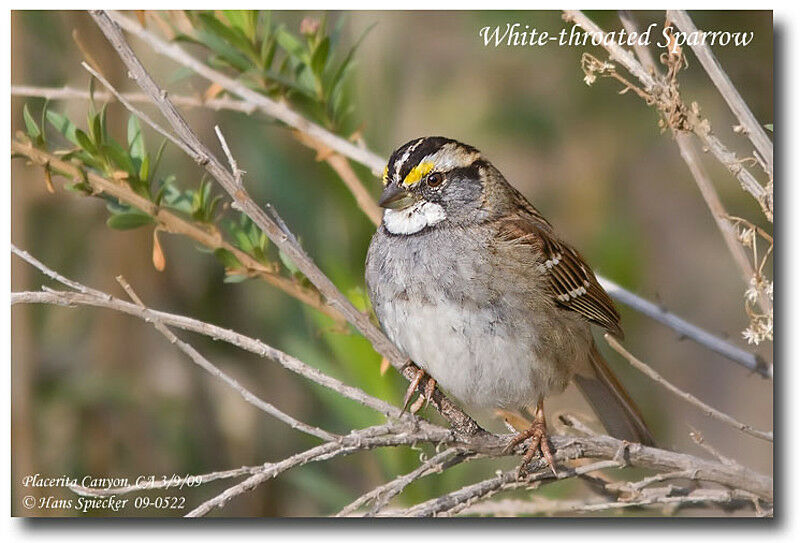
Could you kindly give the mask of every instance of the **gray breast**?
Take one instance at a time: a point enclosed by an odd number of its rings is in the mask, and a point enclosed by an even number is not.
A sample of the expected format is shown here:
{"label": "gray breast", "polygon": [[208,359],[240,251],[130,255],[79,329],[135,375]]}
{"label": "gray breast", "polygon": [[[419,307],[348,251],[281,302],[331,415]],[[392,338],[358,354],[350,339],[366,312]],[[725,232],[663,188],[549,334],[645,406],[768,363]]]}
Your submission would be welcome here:
{"label": "gray breast", "polygon": [[553,388],[563,388],[568,378],[542,344],[540,331],[553,310],[546,303],[529,256],[514,257],[514,253],[498,255],[485,229],[448,227],[431,229],[409,236],[394,236],[379,228],[371,243],[366,264],[366,280],[369,294],[378,319],[387,334],[412,360],[429,373],[449,392],[464,403],[479,406],[519,407],[534,402]]}

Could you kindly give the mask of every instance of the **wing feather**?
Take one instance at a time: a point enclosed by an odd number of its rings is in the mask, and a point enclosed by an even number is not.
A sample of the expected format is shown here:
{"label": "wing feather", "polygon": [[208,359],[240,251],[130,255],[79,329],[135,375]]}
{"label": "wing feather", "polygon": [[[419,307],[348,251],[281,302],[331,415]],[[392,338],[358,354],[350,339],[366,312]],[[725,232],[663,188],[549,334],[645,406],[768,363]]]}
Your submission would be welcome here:
{"label": "wing feather", "polygon": [[612,301],[580,254],[574,248],[554,237],[550,224],[537,212],[512,215],[500,220],[500,235],[504,240],[530,246],[532,250],[539,250],[543,253],[541,267],[548,278],[553,298],[556,304],[563,308],[577,312],[591,322],[602,327],[615,336],[621,337],[620,317]]}

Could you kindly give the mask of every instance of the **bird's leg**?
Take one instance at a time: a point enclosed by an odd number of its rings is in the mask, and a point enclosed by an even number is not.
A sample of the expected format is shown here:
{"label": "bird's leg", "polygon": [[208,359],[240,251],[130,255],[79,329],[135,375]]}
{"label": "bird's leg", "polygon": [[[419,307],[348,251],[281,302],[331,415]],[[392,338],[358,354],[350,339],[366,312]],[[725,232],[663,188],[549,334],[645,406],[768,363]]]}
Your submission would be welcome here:
{"label": "bird's leg", "polygon": [[520,474],[524,473],[525,469],[536,453],[540,451],[552,470],[553,474],[557,476],[553,454],[548,439],[546,422],[543,405],[543,400],[539,400],[536,410],[534,420],[528,429],[516,435],[504,449],[506,453],[512,450],[519,444],[531,437],[531,442],[524,456],[519,469]]}

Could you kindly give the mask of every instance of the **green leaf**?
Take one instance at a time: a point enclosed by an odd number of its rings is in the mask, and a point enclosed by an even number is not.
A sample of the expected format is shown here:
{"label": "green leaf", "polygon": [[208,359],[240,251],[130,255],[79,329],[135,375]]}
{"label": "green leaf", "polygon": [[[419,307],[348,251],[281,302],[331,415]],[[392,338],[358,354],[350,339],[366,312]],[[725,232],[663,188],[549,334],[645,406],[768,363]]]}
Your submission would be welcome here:
{"label": "green leaf", "polygon": [[258,12],[254,10],[223,10],[223,14],[231,25],[233,27],[242,32],[251,42],[255,42]]}
{"label": "green leaf", "polygon": [[774,132],[773,128],[773,124],[771,123],[767,124],[764,124],[764,128],[770,131],[770,132]]}
{"label": "green leaf", "polygon": [[133,159],[143,160],[146,153],[145,143],[140,124],[137,117],[131,114],[128,121],[127,132],[127,140],[130,154]]}
{"label": "green leaf", "polygon": [[152,168],[150,172],[150,177],[154,177],[160,163],[167,141],[167,139],[164,139],[158,149],[154,163]]}
{"label": "green leaf", "polygon": [[274,34],[262,42],[261,54],[260,55],[262,69],[267,71],[271,67],[274,57],[277,45],[276,36]]}
{"label": "green leaf", "polygon": [[107,124],[106,120],[107,118],[107,113],[108,103],[106,103],[101,110],[99,117],[100,121],[100,126],[101,142],[108,141],[108,137]]}
{"label": "green leaf", "polygon": [[227,276],[223,279],[223,283],[240,283],[250,278],[245,275],[236,274],[226,275]]}
{"label": "green leaf", "polygon": [[154,223],[152,217],[146,214],[136,211],[125,213],[121,213],[113,215],[107,220],[107,225],[112,228],[120,230],[125,230],[134,229],[145,225]]}
{"label": "green leaf", "polygon": [[284,28],[280,28],[276,31],[276,35],[278,43],[290,56],[298,61],[308,64],[309,60],[308,53],[302,42]]}
{"label": "green leaf", "polygon": [[30,137],[35,141],[40,137],[42,133],[37,124],[29,112],[27,104],[24,104],[23,109],[23,116],[26,127],[27,132]]}
{"label": "green leaf", "polygon": [[315,49],[312,55],[311,62],[311,70],[319,77],[321,76],[325,68],[328,57],[330,45],[330,39],[326,36]]}
{"label": "green leaf", "polygon": [[80,145],[76,137],[76,126],[65,116],[49,109],[46,114],[48,121],[69,141],[76,145]]}
{"label": "green leaf", "polygon": [[295,264],[283,251],[279,251],[279,255],[280,259],[284,265],[290,272],[290,273],[295,274],[300,273],[299,268]]}
{"label": "green leaf", "polygon": [[226,268],[237,269],[242,267],[238,260],[233,253],[226,249],[222,248],[218,248],[214,250],[214,255]]}
{"label": "green leaf", "polygon": [[219,39],[227,42],[240,52],[245,54],[249,51],[252,51],[252,44],[243,32],[227,26],[214,15],[210,13],[200,13],[199,17],[203,22],[208,32],[212,33]]}
{"label": "green leaf", "polygon": [[145,154],[144,158],[142,160],[140,165],[138,174],[140,179],[144,182],[148,181],[149,171],[149,167],[150,163],[149,159],[149,155]]}
{"label": "green leaf", "polygon": [[101,147],[102,152],[111,159],[115,167],[125,171],[132,175],[136,174],[133,164],[125,149],[122,148],[120,144],[113,140],[110,140],[107,144],[103,144]]}
{"label": "green leaf", "polygon": [[330,85],[328,88],[331,90],[337,86],[345,74],[347,69],[352,61],[354,55],[356,51],[368,34],[375,26],[378,22],[375,22],[362,32],[361,36],[356,40],[355,44],[351,47],[346,56],[332,77]]}
{"label": "green leaf", "polygon": [[93,156],[97,154],[97,148],[86,133],[79,129],[75,129],[75,135],[76,139],[81,148],[82,148],[88,153]]}
{"label": "green leaf", "polygon": [[88,135],[97,148],[102,142],[102,128],[99,114],[93,111],[90,111],[87,117],[87,125]]}

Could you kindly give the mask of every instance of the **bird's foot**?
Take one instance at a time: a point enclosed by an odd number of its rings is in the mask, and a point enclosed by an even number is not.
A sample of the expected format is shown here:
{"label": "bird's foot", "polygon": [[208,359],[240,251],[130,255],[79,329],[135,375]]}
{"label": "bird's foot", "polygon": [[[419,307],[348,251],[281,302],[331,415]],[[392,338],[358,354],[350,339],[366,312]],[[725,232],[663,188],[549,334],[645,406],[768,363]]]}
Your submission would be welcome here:
{"label": "bird's foot", "polygon": [[[407,409],[414,414],[430,401],[436,386],[436,381],[431,377],[421,368],[417,368],[414,377],[410,383],[405,395],[402,410],[404,413]],[[414,403],[409,406],[409,403],[415,392],[424,378],[427,378],[424,388],[424,394],[420,395]]]}
{"label": "bird's foot", "polygon": [[543,407],[543,403],[540,401],[537,407],[534,421],[528,429],[517,434],[504,449],[504,453],[508,453],[512,450],[519,444],[531,437],[531,441],[523,457],[522,462],[518,470],[518,476],[521,477],[525,475],[527,467],[537,453],[541,453],[555,476],[557,475],[553,453],[548,438],[547,427]]}

